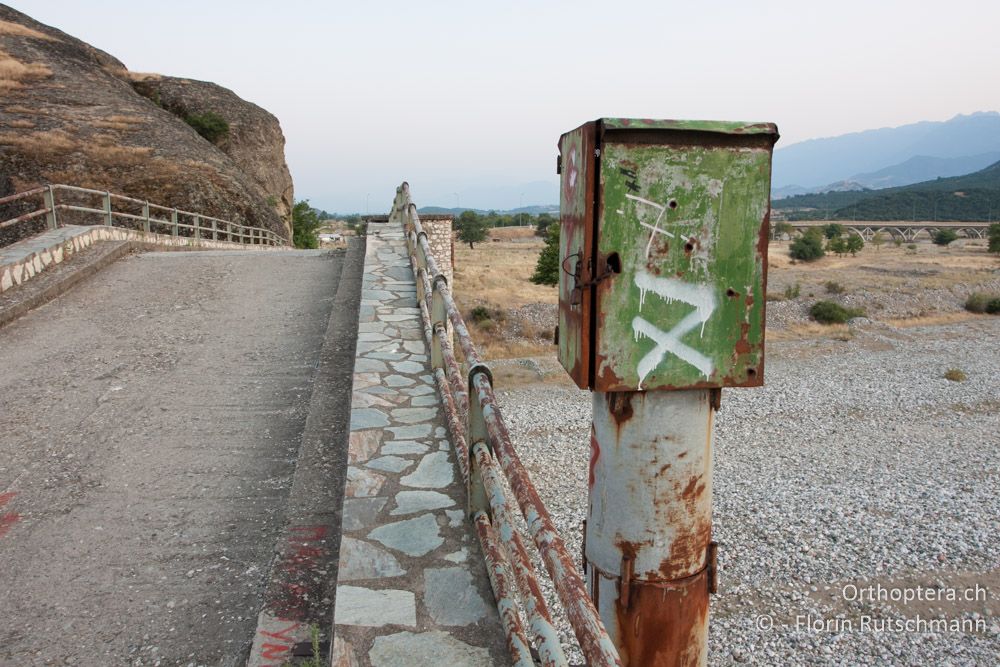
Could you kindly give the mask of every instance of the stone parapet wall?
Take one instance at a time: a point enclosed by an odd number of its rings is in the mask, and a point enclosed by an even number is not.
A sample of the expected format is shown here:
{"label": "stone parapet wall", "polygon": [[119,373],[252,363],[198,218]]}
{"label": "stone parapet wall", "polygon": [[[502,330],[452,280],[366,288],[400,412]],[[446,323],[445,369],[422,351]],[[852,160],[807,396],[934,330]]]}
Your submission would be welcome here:
{"label": "stone parapet wall", "polygon": [[420,221],[423,229],[427,235],[428,242],[441,273],[447,278],[450,287],[453,283],[453,251],[452,220],[450,216],[446,218],[422,217]]}

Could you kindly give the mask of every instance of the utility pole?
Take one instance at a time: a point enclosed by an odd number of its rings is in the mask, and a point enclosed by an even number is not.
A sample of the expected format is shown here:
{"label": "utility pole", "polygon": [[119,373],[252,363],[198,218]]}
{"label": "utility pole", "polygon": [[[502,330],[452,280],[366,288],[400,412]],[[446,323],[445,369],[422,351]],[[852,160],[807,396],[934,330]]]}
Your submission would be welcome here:
{"label": "utility pole", "polygon": [[[716,548],[711,538],[713,422],[723,387],[751,387],[763,384],[765,275],[771,153],[778,134],[774,125],[686,121],[600,119],[562,135],[560,143],[562,186],[561,230],[567,240],[560,257],[558,346],[560,362],[578,386],[593,392],[588,508],[584,537],[584,567],[588,591],[626,667],[706,666],[709,596],[716,587]],[[727,238],[727,261],[718,261],[712,239]],[[727,192],[761,194],[727,198]],[[710,189],[700,183],[722,184]]]}

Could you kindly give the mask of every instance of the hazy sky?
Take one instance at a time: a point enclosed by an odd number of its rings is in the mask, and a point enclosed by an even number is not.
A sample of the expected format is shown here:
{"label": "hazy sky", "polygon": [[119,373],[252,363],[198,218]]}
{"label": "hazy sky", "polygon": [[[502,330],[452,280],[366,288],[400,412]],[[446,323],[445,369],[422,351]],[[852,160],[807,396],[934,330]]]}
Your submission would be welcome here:
{"label": "hazy sky", "polygon": [[[362,2],[256,1],[14,0],[8,4],[118,57],[131,69],[213,81],[274,113],[282,123],[297,196],[332,211],[387,210],[397,184],[408,179],[418,204],[455,206],[457,192],[462,206],[508,208],[523,204],[556,204],[555,145],[561,133],[600,116],[725,119],[777,122],[782,135],[780,146],[805,139],[1000,108],[1000,2],[888,0],[824,2],[519,2]],[[550,182],[552,196],[541,202],[546,189],[537,182]]]}

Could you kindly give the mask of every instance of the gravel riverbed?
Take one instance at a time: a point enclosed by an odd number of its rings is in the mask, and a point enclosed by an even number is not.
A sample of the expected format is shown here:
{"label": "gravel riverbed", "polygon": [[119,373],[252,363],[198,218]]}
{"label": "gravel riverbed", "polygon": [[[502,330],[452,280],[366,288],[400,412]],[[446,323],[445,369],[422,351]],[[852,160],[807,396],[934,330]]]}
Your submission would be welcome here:
{"label": "gravel riverbed", "polygon": [[[716,428],[714,484],[714,536],[719,545],[719,594],[713,597],[709,647],[711,664],[826,665],[890,664],[1000,665],[1000,409],[1000,318],[982,318],[945,326],[900,329],[874,324],[856,328],[850,341],[817,340],[769,344],[765,388],[725,390]],[[581,551],[581,524],[586,509],[590,394],[564,385],[536,384],[497,392],[518,451],[574,556]],[[858,600],[868,586],[907,590],[986,589],[967,602]],[[918,620],[944,619],[961,627],[930,630]],[[969,376],[963,383],[945,380],[945,370],[959,368]],[[899,630],[875,631],[878,622],[905,623]],[[564,640],[572,645],[565,619],[559,618]],[[571,662],[583,662],[576,648],[567,648]],[[551,589],[546,589],[552,608],[559,608]]]}

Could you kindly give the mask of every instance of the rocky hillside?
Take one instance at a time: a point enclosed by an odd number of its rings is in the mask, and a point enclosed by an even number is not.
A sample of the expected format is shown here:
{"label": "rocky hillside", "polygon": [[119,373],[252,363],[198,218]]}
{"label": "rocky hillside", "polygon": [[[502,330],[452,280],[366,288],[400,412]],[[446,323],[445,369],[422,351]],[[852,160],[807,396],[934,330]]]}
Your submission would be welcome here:
{"label": "rocky hillside", "polygon": [[[226,219],[240,220],[290,236],[290,213],[293,203],[292,180],[284,158],[284,138],[275,116],[216,84],[157,75],[132,73],[116,58],[6,6],[0,4],[0,197],[50,182],[108,190]],[[184,120],[208,113],[222,116],[229,128],[209,142]]]}

